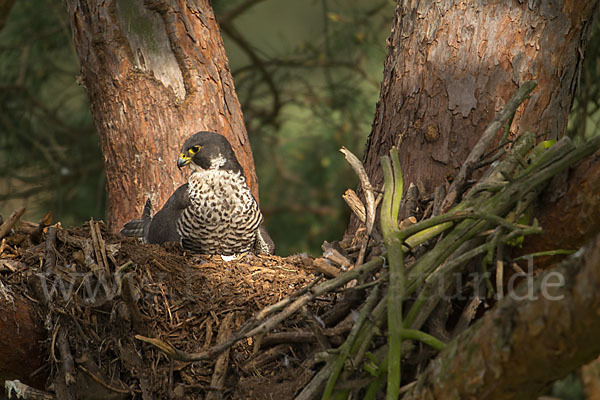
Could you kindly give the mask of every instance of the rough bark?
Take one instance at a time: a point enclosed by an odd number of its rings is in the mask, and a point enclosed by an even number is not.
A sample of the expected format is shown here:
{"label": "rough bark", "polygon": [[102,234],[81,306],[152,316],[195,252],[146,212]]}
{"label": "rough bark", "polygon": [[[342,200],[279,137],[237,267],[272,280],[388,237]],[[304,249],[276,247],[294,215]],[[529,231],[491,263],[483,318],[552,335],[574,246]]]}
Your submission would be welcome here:
{"label": "rough bark", "polygon": [[[541,251],[559,249],[577,249],[600,232],[600,155],[593,155],[583,161],[566,175],[559,176],[542,196],[537,208],[537,217],[544,230],[542,234],[529,237],[520,253],[525,254]],[[548,259],[546,260],[537,260],[536,264],[551,262],[556,260]]]}
{"label": "rough bark", "polygon": [[[398,145],[405,182],[414,183],[431,195],[436,186],[455,174],[479,136],[501,107],[523,82],[534,78],[539,84],[529,100],[517,111],[511,130],[512,137],[528,130],[558,138],[564,131],[593,14],[599,1],[581,3],[573,0],[530,2],[489,2],[446,0],[432,3],[412,0],[398,1],[385,65],[382,86],[374,120],[365,155],[366,169],[374,186],[382,185],[382,175],[378,160],[394,145]],[[353,216],[349,231],[355,230],[358,224]]]}
{"label": "rough bark", "polygon": [[[562,377],[577,367],[594,359],[600,352],[600,319],[598,315],[600,302],[600,235],[594,238],[577,256],[570,259],[538,276],[531,282],[522,282],[515,290],[513,295],[507,296],[480,320],[450,343],[418,378],[417,384],[405,399],[534,399],[553,381]],[[563,284],[558,286],[560,277],[564,278]]]}
{"label": "rough bark", "polygon": [[101,142],[107,179],[109,228],[114,231],[120,229],[124,222],[140,215],[146,198],[151,198],[155,208],[160,207],[178,186],[185,181],[185,174],[176,168],[176,160],[183,142],[190,135],[200,130],[212,130],[225,135],[230,141],[245,172],[254,195],[258,198],[257,182],[252,155],[228,63],[217,23],[207,0],[148,0],[144,1],[116,0],[101,2],[82,0],[67,0],[67,7],[70,15],[75,47],[80,58],[82,83],[87,90],[94,120]]}
{"label": "rough bark", "polygon": [[46,332],[34,311],[30,300],[14,295],[3,286],[0,281],[0,382],[13,379],[18,379],[29,385],[39,388],[44,387],[47,372],[42,372],[31,378],[31,374],[42,366],[46,356],[42,350],[41,342],[46,339]]}

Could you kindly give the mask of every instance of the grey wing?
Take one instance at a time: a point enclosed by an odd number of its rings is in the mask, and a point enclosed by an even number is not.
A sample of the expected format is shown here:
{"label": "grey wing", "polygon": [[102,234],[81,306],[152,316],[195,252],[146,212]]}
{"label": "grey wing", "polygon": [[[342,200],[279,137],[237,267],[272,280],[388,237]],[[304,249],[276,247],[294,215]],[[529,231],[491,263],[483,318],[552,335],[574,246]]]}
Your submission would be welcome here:
{"label": "grey wing", "polygon": [[145,237],[147,243],[180,242],[180,236],[177,230],[177,223],[183,211],[190,203],[188,193],[188,184],[186,183],[178,188],[167,201],[163,207],[151,220],[145,232]]}
{"label": "grey wing", "polygon": [[263,223],[261,223],[257,231],[256,239],[254,247],[254,253],[259,254],[274,254],[275,250],[275,246],[274,242],[270,236]]}

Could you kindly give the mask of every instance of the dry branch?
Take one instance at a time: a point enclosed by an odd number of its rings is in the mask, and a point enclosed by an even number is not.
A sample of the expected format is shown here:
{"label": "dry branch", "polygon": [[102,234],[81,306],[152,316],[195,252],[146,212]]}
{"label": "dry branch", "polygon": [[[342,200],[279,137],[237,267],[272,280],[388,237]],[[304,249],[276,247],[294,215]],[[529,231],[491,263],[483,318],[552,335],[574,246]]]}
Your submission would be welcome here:
{"label": "dry branch", "polygon": [[12,213],[10,217],[4,222],[0,226],[0,239],[7,235],[8,233],[12,228],[18,221],[25,211],[24,207],[19,208],[19,209]]}
{"label": "dry branch", "polygon": [[342,195],[343,199],[360,221],[361,223],[365,224],[366,220],[366,211],[364,205],[354,190],[348,188],[345,193]]}
{"label": "dry branch", "polygon": [[45,256],[44,271],[51,271],[55,268],[56,264],[56,251],[55,249],[56,245],[57,233],[57,228],[54,226],[49,228],[46,235],[45,250]]}
{"label": "dry branch", "polygon": [[368,176],[362,164],[354,154],[344,147],[343,146],[340,150],[344,155],[346,159],[357,175],[364,193],[365,193],[366,206],[364,206],[365,212],[365,217],[366,235],[361,244],[361,247],[356,261],[355,266],[361,265],[364,259],[369,239],[372,233],[376,217],[376,212],[378,200],[375,197],[375,191],[371,184]]}
{"label": "dry branch", "polygon": [[[213,374],[211,378],[211,387],[218,388],[224,388],[225,380],[229,363],[229,349],[227,349],[217,357]],[[227,339],[231,334],[231,324],[235,313],[230,313],[221,321],[218,335],[217,336],[217,342],[221,343]],[[206,395],[206,400],[216,400],[220,398],[220,394],[215,391],[211,391]]]}
{"label": "dry branch", "polygon": [[27,400],[54,400],[57,398],[55,396],[47,392],[39,390],[22,383],[18,380],[11,380],[13,381],[6,380],[4,384],[7,395],[8,400],[16,399]]}

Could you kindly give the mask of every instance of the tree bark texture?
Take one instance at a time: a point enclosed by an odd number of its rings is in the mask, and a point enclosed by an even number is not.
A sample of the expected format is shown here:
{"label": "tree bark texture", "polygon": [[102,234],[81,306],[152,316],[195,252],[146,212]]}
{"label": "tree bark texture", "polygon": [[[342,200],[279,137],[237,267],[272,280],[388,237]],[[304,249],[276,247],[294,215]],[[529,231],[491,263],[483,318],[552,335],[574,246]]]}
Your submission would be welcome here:
{"label": "tree bark texture", "polygon": [[46,331],[33,309],[32,304],[28,299],[13,294],[0,283],[0,382],[7,380],[18,379],[29,385],[39,388],[44,388],[47,370],[32,378],[31,374],[40,368],[45,361],[46,356],[43,351],[42,341],[46,340]]}
{"label": "tree bark texture", "polygon": [[600,290],[600,234],[575,256],[537,276],[534,280],[521,282],[512,295],[508,295],[471,327],[448,345],[418,378],[417,384],[405,399],[489,399],[535,399],[551,382],[563,377],[578,366],[593,360],[600,352]]}
{"label": "tree bark texture", "polygon": [[251,150],[218,26],[208,0],[112,0],[101,2],[82,0],[67,0],[67,7],[70,15],[75,47],[80,60],[82,82],[87,91],[96,128],[99,134],[104,158],[108,196],[108,220],[110,229],[115,232],[129,219],[140,216],[146,198],[150,197],[155,209],[161,206],[178,186],[187,180],[187,172],[179,172],[175,162],[185,139],[199,130],[211,130],[222,134],[228,138],[244,170],[254,195],[258,200],[258,189]]}
{"label": "tree bark texture", "polygon": [[[571,250],[579,248],[600,232],[600,155],[596,154],[584,160],[566,174],[557,176],[548,189],[542,195],[537,207],[536,217],[544,230],[541,234],[528,237],[523,248],[517,252],[521,255],[542,251],[561,249]],[[536,267],[557,262],[558,257],[550,258],[536,258]]]}
{"label": "tree bark texture", "polygon": [[[386,59],[380,96],[364,159],[367,171],[373,185],[379,188],[383,181],[379,160],[394,145],[398,146],[405,182],[414,183],[428,194],[433,193],[434,188],[455,174],[487,125],[513,93],[527,80],[537,80],[538,86],[527,101],[517,111],[511,129],[511,137],[528,130],[555,138],[563,134],[577,81],[593,13],[598,8],[598,1],[580,2],[573,0],[551,1],[494,1],[490,2],[446,0],[436,2],[398,1]],[[349,231],[354,231],[358,225],[354,216]]]}

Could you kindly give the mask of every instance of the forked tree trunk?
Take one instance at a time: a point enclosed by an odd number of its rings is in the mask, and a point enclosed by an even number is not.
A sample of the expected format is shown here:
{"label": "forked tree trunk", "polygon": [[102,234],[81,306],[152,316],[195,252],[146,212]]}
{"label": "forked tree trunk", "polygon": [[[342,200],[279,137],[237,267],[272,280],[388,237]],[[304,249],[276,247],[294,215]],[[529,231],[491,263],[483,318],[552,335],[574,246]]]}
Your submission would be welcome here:
{"label": "forked tree trunk", "polygon": [[[572,0],[528,2],[524,1],[496,1],[490,2],[446,0],[438,2],[413,1],[398,1],[386,60],[380,97],[366,151],[365,164],[373,185],[377,187],[383,182],[379,159],[394,145],[398,145],[405,183],[415,183],[430,195],[434,188],[454,175],[487,125],[516,89],[526,80],[538,80],[538,86],[527,101],[517,110],[511,130],[512,137],[529,130],[556,138],[564,133],[593,14],[598,5],[597,1],[580,2]],[[357,222],[352,219],[349,231],[356,230]]]}
{"label": "forked tree trunk", "polygon": [[218,26],[208,0],[148,0],[144,1],[124,0],[113,0],[102,2],[82,0],[67,0],[75,46],[80,59],[83,85],[87,90],[96,127],[100,137],[104,157],[108,196],[108,222],[112,231],[118,230],[126,220],[140,215],[145,199],[150,196],[155,208],[160,207],[186,177],[176,167],[176,160],[182,144],[188,136],[200,130],[213,130],[226,136],[232,144],[256,198],[258,191],[251,150]]}

